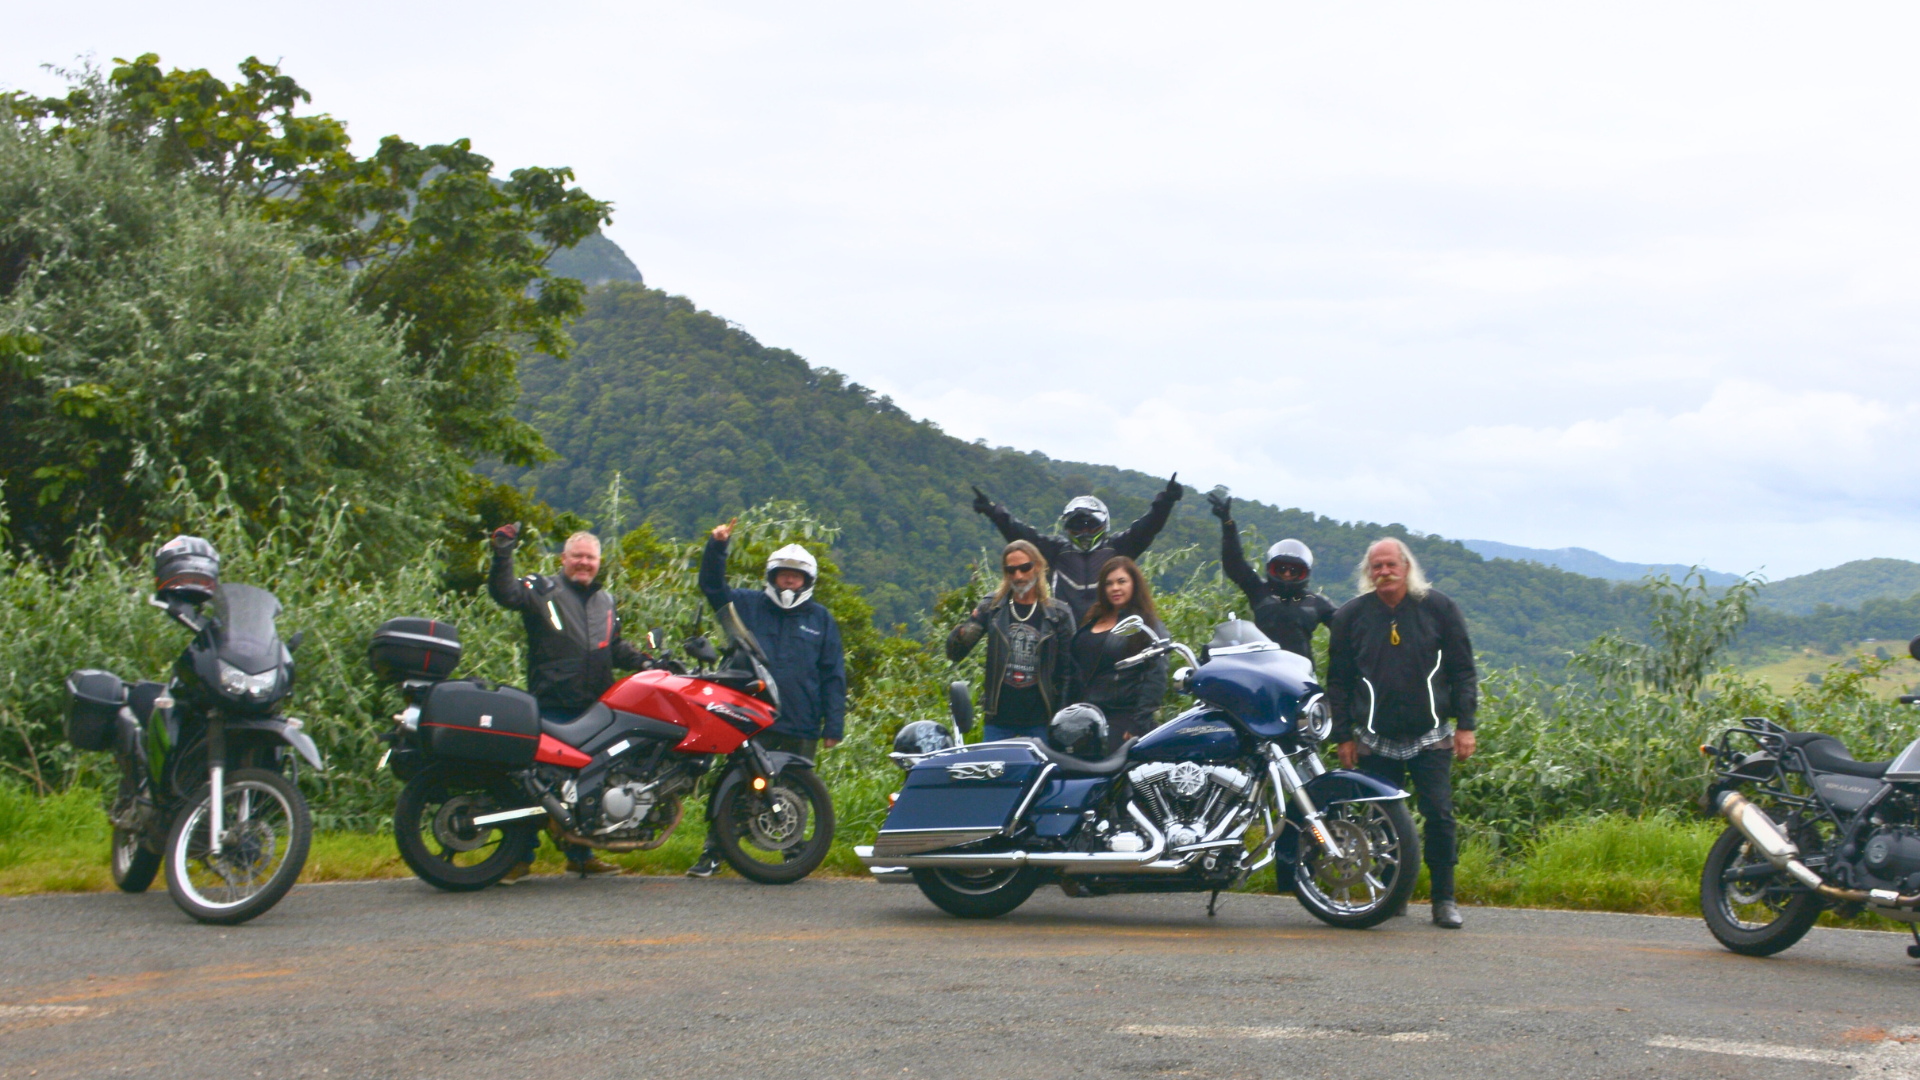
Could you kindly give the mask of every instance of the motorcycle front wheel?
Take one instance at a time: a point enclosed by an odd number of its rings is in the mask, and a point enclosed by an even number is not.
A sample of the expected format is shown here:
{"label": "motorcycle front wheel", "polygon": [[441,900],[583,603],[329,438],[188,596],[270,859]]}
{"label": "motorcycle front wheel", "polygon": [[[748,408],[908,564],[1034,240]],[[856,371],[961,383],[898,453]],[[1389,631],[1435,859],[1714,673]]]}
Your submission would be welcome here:
{"label": "motorcycle front wheel", "polygon": [[764,791],[755,791],[751,779],[743,778],[716,809],[715,836],[725,861],[744,878],[763,884],[789,884],[805,878],[823,862],[834,836],[835,819],[829,791],[810,768],[790,768],[771,780]]}
{"label": "motorcycle front wheel", "polygon": [[116,827],[112,831],[110,869],[113,881],[121,891],[134,894],[146,892],[161,868],[163,856],[148,849],[141,834]]}
{"label": "motorcycle front wheel", "polygon": [[986,869],[970,871],[942,869],[916,869],[912,871],[914,881],[926,897],[940,909],[960,918],[995,918],[1014,911],[1031,896],[1040,882],[1040,872],[1030,868],[1015,869]]}
{"label": "motorcycle front wheel", "polygon": [[[1821,897],[1800,887],[1786,874],[1775,870],[1738,829],[1729,825],[1710,850],[1701,877],[1700,902],[1703,918],[1714,937],[1729,950],[1748,956],[1766,956],[1785,950],[1803,937],[1814,924],[1824,906]],[[1771,872],[1760,873],[1763,865]]]}
{"label": "motorcycle front wheel", "polygon": [[1324,809],[1322,822],[1342,852],[1336,860],[1308,834],[1301,839],[1301,856],[1294,868],[1294,891],[1301,904],[1318,919],[1336,927],[1358,929],[1372,927],[1388,919],[1405,905],[1417,882],[1421,846],[1405,799],[1334,804]]}
{"label": "motorcycle front wheel", "polygon": [[211,850],[212,801],[210,785],[201,785],[187,801],[169,832],[165,860],[167,888],[178,907],[200,922],[224,925],[243,923],[269,910],[292,888],[303,867],[312,840],[309,810],[297,789],[280,772],[245,767],[229,774],[223,783],[221,850]]}
{"label": "motorcycle front wheel", "polygon": [[512,809],[528,801],[508,777],[492,771],[442,763],[426,767],[405,784],[395,806],[394,829],[397,846],[403,860],[422,880],[443,891],[462,892],[481,890],[501,880],[515,864],[531,859],[538,837],[533,819],[521,819],[485,826],[472,825],[472,817]]}

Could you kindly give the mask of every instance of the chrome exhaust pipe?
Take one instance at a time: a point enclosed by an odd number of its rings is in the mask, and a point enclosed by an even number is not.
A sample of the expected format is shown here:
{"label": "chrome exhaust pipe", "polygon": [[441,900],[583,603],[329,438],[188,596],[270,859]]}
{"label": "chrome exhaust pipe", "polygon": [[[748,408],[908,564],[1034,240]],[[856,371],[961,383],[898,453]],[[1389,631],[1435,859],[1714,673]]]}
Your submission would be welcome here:
{"label": "chrome exhaust pipe", "polygon": [[1135,823],[1151,838],[1148,847],[1141,852],[1033,853],[1022,851],[980,853],[968,852],[874,856],[872,846],[859,846],[854,849],[857,858],[872,871],[893,868],[964,869],[1014,869],[1028,867],[1056,869],[1069,874],[1083,874],[1113,871],[1145,871],[1151,873],[1172,873],[1187,869],[1187,861],[1160,860],[1166,849],[1166,838],[1131,801],[1128,810]]}
{"label": "chrome exhaust pipe", "polygon": [[1736,791],[1727,791],[1718,796],[1715,808],[1733,824],[1773,866],[1785,872],[1820,894],[1839,901],[1867,904],[1877,908],[1912,908],[1920,904],[1920,893],[1904,894],[1885,889],[1863,890],[1840,888],[1827,883],[1816,873],[1799,860],[1799,850],[1762,809]]}

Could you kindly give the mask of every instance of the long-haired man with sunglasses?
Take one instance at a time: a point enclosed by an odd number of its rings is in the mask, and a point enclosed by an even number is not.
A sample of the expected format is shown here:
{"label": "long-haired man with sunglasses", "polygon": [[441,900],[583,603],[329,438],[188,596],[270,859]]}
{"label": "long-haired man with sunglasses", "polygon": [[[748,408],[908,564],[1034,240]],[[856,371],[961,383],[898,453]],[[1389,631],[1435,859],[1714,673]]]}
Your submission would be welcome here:
{"label": "long-haired man with sunglasses", "polygon": [[1259,578],[1245,557],[1238,528],[1231,515],[1231,499],[1221,492],[1208,493],[1213,514],[1223,522],[1221,564],[1225,575],[1242,590],[1251,605],[1253,620],[1260,631],[1287,651],[1312,658],[1312,636],[1320,626],[1331,626],[1336,607],[1330,600],[1310,589],[1313,554],[1306,544],[1296,539],[1284,539],[1268,548],[1265,579]]}
{"label": "long-haired man with sunglasses", "polygon": [[982,690],[983,736],[988,740],[1022,737],[1045,738],[1051,717],[1065,704],[1071,675],[1071,642],[1074,632],[1073,612],[1065,603],[1051,597],[1046,583],[1047,563],[1034,543],[1017,539],[1005,546],[1001,559],[1002,578],[997,590],[951,632],[945,649],[951,662],[963,660],[983,637],[987,638],[986,671]]}

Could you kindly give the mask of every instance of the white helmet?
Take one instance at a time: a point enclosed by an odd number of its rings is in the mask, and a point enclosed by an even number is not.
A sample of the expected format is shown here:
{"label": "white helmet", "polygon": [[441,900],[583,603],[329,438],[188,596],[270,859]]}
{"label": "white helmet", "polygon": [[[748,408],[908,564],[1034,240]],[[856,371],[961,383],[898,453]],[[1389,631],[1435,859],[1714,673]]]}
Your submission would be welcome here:
{"label": "white helmet", "polygon": [[[811,597],[818,574],[818,564],[814,557],[804,548],[797,544],[790,544],[775,551],[769,556],[766,568],[767,583],[764,590],[775,604],[784,609],[792,609],[804,603]],[[798,570],[806,577],[804,587],[798,591],[777,589],[773,582],[773,574],[780,569]]]}

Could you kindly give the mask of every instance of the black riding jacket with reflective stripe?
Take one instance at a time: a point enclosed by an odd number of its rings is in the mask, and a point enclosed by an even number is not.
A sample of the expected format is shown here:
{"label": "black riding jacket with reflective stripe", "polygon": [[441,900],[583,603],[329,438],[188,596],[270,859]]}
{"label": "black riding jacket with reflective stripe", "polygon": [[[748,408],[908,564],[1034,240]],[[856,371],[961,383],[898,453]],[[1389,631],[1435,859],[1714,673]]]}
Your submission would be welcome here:
{"label": "black riding jacket with reflective stripe", "polygon": [[614,666],[629,670],[640,669],[647,661],[645,654],[621,639],[620,624],[612,599],[596,582],[583,587],[563,578],[532,575],[515,579],[511,552],[494,556],[489,579],[489,593],[499,605],[519,612],[528,635],[528,689],[545,709],[584,711],[614,684]]}
{"label": "black riding jacket with reflective stripe", "polygon": [[1407,595],[1396,607],[1388,607],[1375,593],[1367,592],[1344,604],[1335,614],[1331,628],[1326,693],[1334,717],[1334,741],[1347,741],[1364,729],[1391,740],[1414,739],[1452,718],[1459,730],[1474,730],[1478,701],[1478,677],[1465,621],[1457,605],[1442,593],[1431,589],[1422,599]]}

